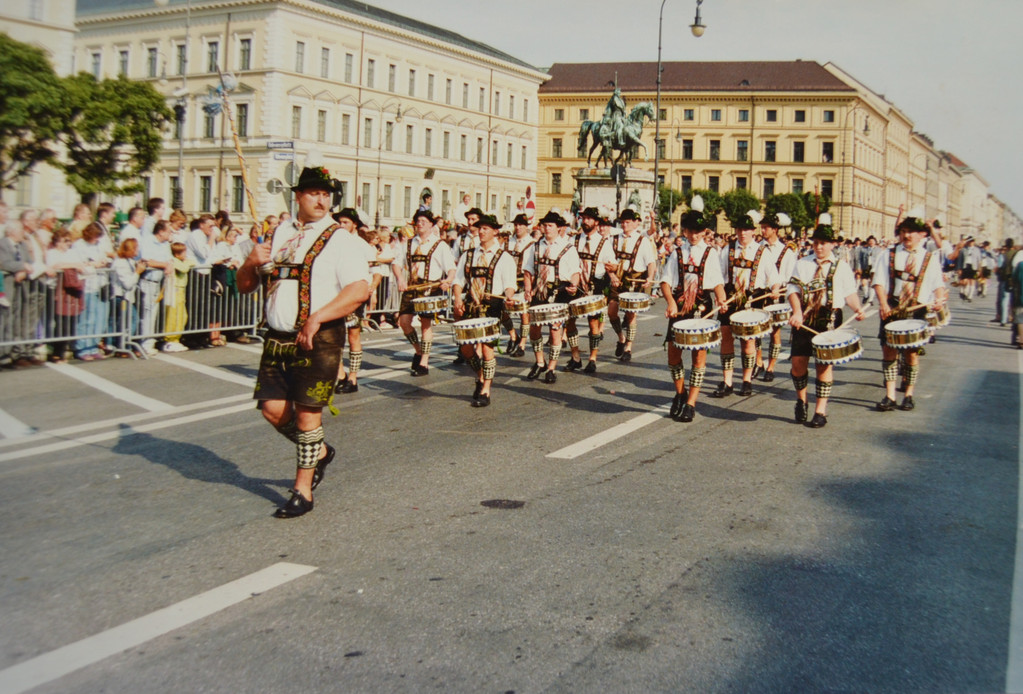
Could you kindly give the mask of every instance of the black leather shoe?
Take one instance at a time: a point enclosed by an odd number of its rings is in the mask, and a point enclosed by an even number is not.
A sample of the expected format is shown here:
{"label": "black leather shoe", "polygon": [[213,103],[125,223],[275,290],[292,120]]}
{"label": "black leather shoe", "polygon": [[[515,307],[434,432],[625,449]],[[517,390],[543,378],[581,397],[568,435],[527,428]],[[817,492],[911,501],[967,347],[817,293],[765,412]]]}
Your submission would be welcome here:
{"label": "black leather shoe", "polygon": [[924,347],[920,347],[919,349],[918,347],[918,355],[920,356],[924,356],[926,355],[926,351]]}
{"label": "black leather shoe", "polygon": [[546,370],[544,377],[544,382],[549,384],[553,384],[557,381],[557,377],[554,370]]}
{"label": "black leather shoe", "polygon": [[421,364],[422,356],[421,354],[414,354],[411,364],[413,370]]}
{"label": "black leather shoe", "polygon": [[472,398],[474,401],[478,400],[481,394],[483,383],[480,381],[476,381],[474,390]]}
{"label": "black leather shoe", "polygon": [[678,422],[688,423],[693,421],[695,416],[695,410],[694,406],[688,404],[684,404],[677,419]]}
{"label": "black leather shoe", "polygon": [[536,379],[546,370],[546,365],[534,363],[526,377],[527,379],[532,380]]}
{"label": "black leather shoe", "polygon": [[565,371],[570,372],[582,368],[582,364],[580,360],[575,360],[570,358],[564,369]]}
{"label": "black leather shoe", "polygon": [[762,382],[773,382],[775,379],[775,375],[773,371],[765,371],[762,375]]}
{"label": "black leather shoe", "polygon": [[615,349],[615,356],[619,358],[624,354],[625,344],[621,342],[617,342]]}
{"label": "black leather shoe", "polygon": [[521,345],[517,345],[514,350],[509,353],[509,356],[514,357],[523,357],[525,354],[525,350]]}
{"label": "black leather shoe", "polygon": [[906,382],[904,381],[903,380],[897,388],[897,392],[905,392],[907,387]]}
{"label": "black leather shoe", "polygon": [[345,392],[344,388],[349,382],[347,376],[345,378],[336,382],[334,389],[334,394],[339,394]]}
{"label": "black leather shoe", "polygon": [[461,365],[466,364],[466,358],[459,352],[455,359],[452,361],[453,365]]}
{"label": "black leather shoe", "polygon": [[808,427],[817,429],[824,427],[827,423],[827,418],[823,414],[815,413],[813,417],[807,424]]}
{"label": "black leather shoe", "polygon": [[743,381],[739,393],[740,396],[750,396],[753,394],[752,387],[752,383],[749,381]]}
{"label": "black leather shoe", "polygon": [[358,392],[358,384],[350,381],[346,381],[341,387],[340,390],[336,389],[335,388],[335,392],[339,392],[345,394]]}
{"label": "black leather shoe", "polygon": [[681,393],[676,393],[673,400],[669,413],[669,417],[673,419],[677,418],[680,414],[684,405],[686,404],[686,395],[685,390]]}
{"label": "black leather shoe", "polygon": [[755,366],[751,375],[751,380],[758,380],[765,372],[764,366]]}
{"label": "black leather shoe", "polygon": [[336,452],[333,446],[325,443],[326,451],[325,456],[318,461],[313,476],[311,487],[315,490],[324,477],[326,467],[333,461]]}
{"label": "black leather shoe", "polygon": [[905,411],[909,411],[915,409],[915,404],[913,400],[912,396],[906,396],[903,401],[901,405],[899,405],[899,409]]}
{"label": "black leather shoe", "polygon": [[886,412],[894,410],[897,405],[897,403],[889,397],[885,396],[876,406],[879,411]]}
{"label": "black leather shoe", "polygon": [[414,376],[424,376],[429,374],[429,368],[420,365],[412,366],[411,373]]}
{"label": "black leather shoe", "polygon": [[808,415],[807,410],[807,403],[797,399],[795,407],[795,416],[794,418],[796,423],[806,423]]}
{"label": "black leather shoe", "polygon": [[489,406],[491,401],[490,394],[480,394],[470,405],[475,408],[480,408]]}
{"label": "black leather shoe", "polygon": [[627,351],[624,351],[620,357],[620,361],[625,362],[630,362],[632,359],[632,354],[631,350]]}
{"label": "black leather shoe", "polygon": [[709,394],[710,397],[715,398],[722,398],[727,397],[733,394],[734,390],[733,386],[727,385],[723,382],[718,385],[716,390]]}
{"label": "black leather shoe", "polygon": [[313,510],[314,504],[312,499],[305,499],[296,489],[291,489],[291,498],[282,506],[275,511],[274,517],[279,518],[292,518],[301,516]]}
{"label": "black leather shoe", "polygon": [[583,371],[588,374],[596,373],[597,369],[596,362],[592,360],[589,360]]}

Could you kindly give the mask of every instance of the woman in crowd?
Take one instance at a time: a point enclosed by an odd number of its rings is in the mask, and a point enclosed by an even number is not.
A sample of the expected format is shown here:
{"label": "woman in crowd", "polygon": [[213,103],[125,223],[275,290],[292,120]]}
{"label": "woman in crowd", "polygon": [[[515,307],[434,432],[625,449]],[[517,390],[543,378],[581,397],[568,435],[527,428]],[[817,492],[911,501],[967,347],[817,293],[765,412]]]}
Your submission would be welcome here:
{"label": "woman in crowd", "polygon": [[[83,305],[82,301],[84,285],[82,274],[84,268],[72,248],[73,243],[70,230],[63,228],[55,230],[53,234],[50,247],[46,252],[45,261],[47,266],[57,273],[54,301],[54,320],[53,337],[70,338],[75,335],[79,315]],[[52,343],[52,351],[49,361],[57,363],[63,363],[67,352],[72,346],[73,340],[63,339]]]}
{"label": "woman in crowd", "polygon": [[73,244],[72,251],[83,265],[85,274],[84,305],[78,324],[78,334],[83,336],[76,341],[74,348],[75,356],[79,359],[87,361],[102,359],[106,356],[99,346],[100,336],[107,332],[109,308],[104,296],[108,291],[109,280],[108,271],[110,260],[100,242],[104,235],[103,227],[94,222],[83,229],[82,238]]}
{"label": "woman in crowd", "polygon": [[116,340],[117,356],[129,357],[124,335],[138,335],[138,315],[136,305],[136,291],[140,276],[147,268],[145,261],[135,259],[138,255],[138,241],[130,238],[120,243],[111,273],[114,301]]}

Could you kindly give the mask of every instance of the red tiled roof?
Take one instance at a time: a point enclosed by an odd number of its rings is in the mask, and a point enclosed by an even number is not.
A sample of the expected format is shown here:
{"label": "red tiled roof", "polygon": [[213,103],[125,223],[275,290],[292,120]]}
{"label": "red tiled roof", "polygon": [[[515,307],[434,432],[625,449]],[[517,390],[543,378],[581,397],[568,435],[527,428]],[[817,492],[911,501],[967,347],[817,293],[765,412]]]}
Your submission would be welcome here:
{"label": "red tiled roof", "polygon": [[[828,91],[852,92],[856,91],[815,61],[791,61],[697,62],[663,62],[662,92],[681,91]],[[623,92],[656,91],[656,62],[634,62],[630,63],[556,63],[548,71],[552,78],[539,88],[539,93],[594,92],[609,92],[616,73]]]}
{"label": "red tiled roof", "polygon": [[952,165],[962,169],[969,168],[969,166],[952,153],[946,152]]}

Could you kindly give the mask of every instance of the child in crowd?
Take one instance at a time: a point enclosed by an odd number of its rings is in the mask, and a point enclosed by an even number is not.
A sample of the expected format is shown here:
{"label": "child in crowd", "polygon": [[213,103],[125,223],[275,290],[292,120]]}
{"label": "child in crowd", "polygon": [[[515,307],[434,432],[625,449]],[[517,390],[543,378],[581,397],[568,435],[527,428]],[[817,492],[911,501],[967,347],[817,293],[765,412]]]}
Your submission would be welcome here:
{"label": "child in crowd", "polygon": [[163,347],[163,352],[186,352],[189,348],[181,343],[181,334],[187,322],[186,297],[186,292],[190,270],[195,266],[195,262],[187,257],[187,248],[184,243],[174,242],[171,246],[174,270],[173,289],[173,301],[166,306],[165,320],[167,335]]}

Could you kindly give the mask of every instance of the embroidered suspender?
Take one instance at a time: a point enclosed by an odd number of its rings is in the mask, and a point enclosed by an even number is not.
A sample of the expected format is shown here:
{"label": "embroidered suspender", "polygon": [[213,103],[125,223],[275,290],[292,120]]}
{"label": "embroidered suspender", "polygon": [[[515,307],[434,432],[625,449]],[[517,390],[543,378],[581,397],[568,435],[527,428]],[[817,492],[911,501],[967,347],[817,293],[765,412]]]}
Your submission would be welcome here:
{"label": "embroidered suspender", "polygon": [[523,258],[526,250],[536,242],[531,239],[519,252],[512,248],[513,242],[512,244],[513,239],[509,239],[509,246],[507,250],[516,261],[516,276],[519,281],[524,277],[524,273],[522,269]]}
{"label": "embroidered suspender", "polygon": [[903,270],[895,271],[895,255],[896,249],[892,248],[889,253],[889,277],[888,300],[890,305],[894,297],[895,279],[914,282],[915,286],[912,298],[914,304],[918,303],[919,294],[921,290],[921,280],[924,276],[932,255],[930,251],[925,252],[924,259],[918,272],[915,276]]}
{"label": "embroidered suspender", "polygon": [[[429,281],[429,277],[432,260],[432,256],[437,249],[441,242],[438,239],[426,254],[419,253],[413,254],[411,250],[412,243],[416,236],[407,241],[407,247],[406,260],[408,264],[408,269],[409,281]],[[412,272],[413,264],[419,262],[423,262],[425,276],[421,278],[412,278]],[[418,251],[422,246],[422,240],[416,250]]]}
{"label": "embroidered suspender", "polygon": [[494,276],[497,264],[505,250],[499,247],[489,265],[474,265],[475,247],[466,250],[466,261],[463,271],[471,285],[471,279],[478,278],[486,278],[484,293],[488,294],[492,294]]}
{"label": "embroidered suspender", "polygon": [[572,248],[572,244],[566,244],[557,257],[553,259],[542,256],[536,258],[535,263],[552,266],[554,271],[554,280],[548,280],[548,285],[552,286],[561,283],[560,272],[560,259]]}
{"label": "embroidered suspender", "polygon": [[590,276],[586,280],[592,282],[596,271],[596,261],[600,256],[604,244],[608,239],[602,236],[594,253],[589,253],[584,250],[588,244],[588,238],[584,237],[580,239],[581,247],[577,247],[577,252],[581,260],[586,260],[591,262],[590,271]]}
{"label": "embroidered suspender", "polygon": [[[311,297],[311,276],[313,264],[337,230],[341,228],[336,222],[322,232],[307,252],[301,264],[276,265],[268,276],[268,280],[298,279],[299,285],[298,296],[299,310],[295,328],[300,330],[307,320],[310,313]],[[266,235],[272,244],[273,229]]]}

